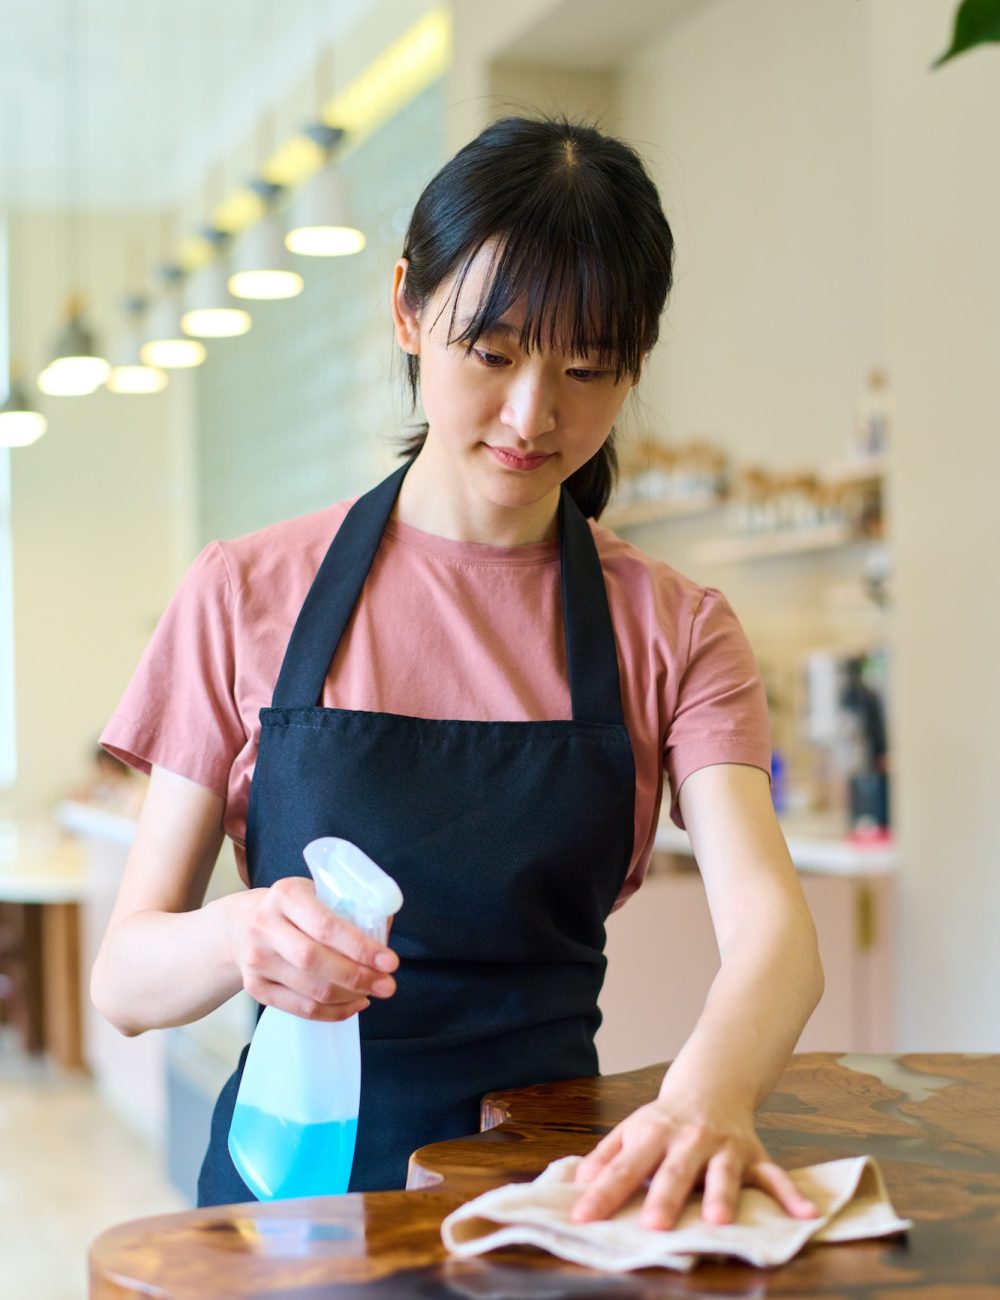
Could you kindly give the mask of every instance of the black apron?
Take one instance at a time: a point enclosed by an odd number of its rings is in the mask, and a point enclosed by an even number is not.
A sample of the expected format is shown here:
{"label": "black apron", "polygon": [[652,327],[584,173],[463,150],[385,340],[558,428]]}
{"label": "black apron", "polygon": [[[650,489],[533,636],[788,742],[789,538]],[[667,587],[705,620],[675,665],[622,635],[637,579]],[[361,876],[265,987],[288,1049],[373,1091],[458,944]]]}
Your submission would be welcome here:
{"label": "black apron", "polygon": [[[301,851],[312,838],[335,835],[355,843],[398,882],[405,899],[389,938],[399,957],[396,993],[360,1013],[362,1080],[357,1143],[349,1191],[404,1188],[409,1154],[425,1144],[479,1132],[480,1098],[487,1092],[598,1073],[594,1037],[601,1018],[597,1003],[606,965],[604,923],[627,873],[633,849],[635,780],[633,754],[623,718],[616,651],[601,566],[588,523],[564,487],[559,508],[562,601],[573,720],[488,722],[432,719],[320,706],[325,679],[381,540],[410,460],[352,506],[335,536],[297,617],[270,706],[261,710],[261,736],[249,801],[246,848],[250,887],[269,886],[286,875],[309,875]],[[255,1200],[228,1154],[227,1137],[248,1045],[216,1104],[197,1193],[199,1207]]]}

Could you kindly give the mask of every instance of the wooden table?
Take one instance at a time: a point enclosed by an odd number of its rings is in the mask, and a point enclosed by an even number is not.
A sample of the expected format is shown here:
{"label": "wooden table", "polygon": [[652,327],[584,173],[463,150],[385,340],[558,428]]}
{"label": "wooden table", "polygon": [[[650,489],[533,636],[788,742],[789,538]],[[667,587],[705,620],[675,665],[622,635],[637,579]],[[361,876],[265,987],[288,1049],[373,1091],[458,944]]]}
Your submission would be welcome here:
{"label": "wooden table", "polygon": [[770,1151],[789,1168],[867,1152],[878,1159],[897,1213],[916,1222],[908,1237],[808,1248],[787,1265],[770,1271],[739,1264],[700,1263],[690,1275],[651,1269],[624,1275],[600,1274],[560,1262],[536,1250],[511,1247],[467,1262],[449,1258],[440,1241],[439,1222],[455,1206],[489,1187],[534,1177],[552,1158],[590,1150],[599,1136],[655,1093],[665,1067],[494,1094],[484,1100],[482,1134],[421,1149],[411,1159],[408,1190],[211,1208],[138,1220],[112,1228],[96,1239],[90,1254],[91,1298],[151,1296],[188,1300],[254,1297],[295,1300],[391,1297],[589,1297],[616,1300],[690,1295],[820,1297],[835,1300],[978,1300],[1000,1296],[1000,1055],[840,1056],[826,1053],[796,1056],[759,1114],[759,1128]]}
{"label": "wooden table", "polygon": [[12,966],[16,993],[13,1014],[25,1051],[30,1054],[48,1053],[63,1069],[85,1070],[82,1025],[82,984],[79,907],[89,891],[86,867],[79,845],[64,836],[38,846],[26,836],[26,843],[0,856],[0,921],[10,949],[0,957],[0,966]]}

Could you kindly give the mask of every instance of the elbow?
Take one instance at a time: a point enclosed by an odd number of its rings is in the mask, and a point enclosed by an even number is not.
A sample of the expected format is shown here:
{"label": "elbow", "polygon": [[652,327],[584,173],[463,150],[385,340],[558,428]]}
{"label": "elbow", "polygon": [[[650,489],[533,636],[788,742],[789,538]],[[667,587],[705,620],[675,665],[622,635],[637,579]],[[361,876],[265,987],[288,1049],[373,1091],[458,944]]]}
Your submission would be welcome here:
{"label": "elbow", "polygon": [[122,1009],[116,1006],[107,986],[107,980],[103,979],[100,961],[98,960],[92,969],[89,986],[90,1001],[99,1014],[120,1033],[127,1038],[136,1037],[143,1031],[143,1027],[135,1024],[122,1015]]}

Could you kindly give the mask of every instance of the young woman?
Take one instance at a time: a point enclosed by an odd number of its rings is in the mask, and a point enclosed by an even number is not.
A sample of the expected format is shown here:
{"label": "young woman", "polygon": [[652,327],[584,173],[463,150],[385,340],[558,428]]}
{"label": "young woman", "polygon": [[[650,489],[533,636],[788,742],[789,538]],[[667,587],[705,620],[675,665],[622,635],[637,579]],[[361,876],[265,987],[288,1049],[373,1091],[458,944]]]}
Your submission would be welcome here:
{"label": "young woman", "polygon": [[[620,1123],[582,1163],[580,1218],[608,1216],[648,1179],[644,1222],[668,1228],[692,1188],[704,1183],[704,1217],[728,1222],[743,1183],[766,1188],[792,1216],[814,1213],[755,1136],[753,1113],[783,1069],[823,986],[813,928],[769,798],[769,720],[755,659],[726,598],[650,558],[596,524],[614,483],[613,424],[655,342],[672,275],[673,240],[654,186],[631,148],[584,125],[510,118],[490,126],[435,175],[418,201],[393,279],[394,332],[428,420],[399,469],[365,496],[202,550],[166,612],[102,741],[111,752],[152,775],[134,846],[92,981],[94,1003],[125,1034],[196,1020],[244,987],[259,1001],[311,1019],[338,1020],[360,1012],[364,1083],[352,1191],[404,1186],[408,1153],[425,1143],[476,1131],[483,1092],[594,1073],[606,916],[640,885],[649,860],[666,769],[674,821],[688,828],[705,882],[722,960],[703,1012],[654,1100]],[[376,944],[320,906],[302,859],[302,846],[320,834],[353,840],[400,882],[405,901],[387,945]],[[251,1200],[225,1149],[244,1054],[219,1099],[198,1190],[201,1205]],[[248,890],[202,905],[223,834],[233,837]]]}

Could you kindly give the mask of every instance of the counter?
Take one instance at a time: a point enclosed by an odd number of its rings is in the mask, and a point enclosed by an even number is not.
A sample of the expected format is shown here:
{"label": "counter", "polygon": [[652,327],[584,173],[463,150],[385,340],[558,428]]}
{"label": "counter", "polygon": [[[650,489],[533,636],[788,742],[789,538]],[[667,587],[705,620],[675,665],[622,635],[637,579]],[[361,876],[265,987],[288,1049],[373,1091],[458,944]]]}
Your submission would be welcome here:
{"label": "counter", "polygon": [[688,1275],[650,1269],[618,1276],[594,1273],[519,1246],[466,1262],[448,1257],[438,1235],[441,1219],[459,1204],[492,1186],[533,1178],[555,1157],[585,1153],[619,1120],[657,1094],[663,1064],[626,1074],[538,1086],[484,1098],[481,1134],[421,1149],[410,1158],[409,1190],[212,1208],[137,1220],[110,1229],[95,1240],[90,1253],[90,1300],[156,1295],[163,1300],[236,1300],[247,1296],[304,1300],[379,1297],[598,1297],[625,1300],[696,1295],[822,1297],[857,1300],[983,1298],[1000,1294],[1000,1056],[926,1055],[897,1057],[806,1054],[794,1058],[759,1113],[759,1131],[772,1156],[790,1168],[867,1152],[878,1160],[896,1211],[915,1223],[908,1236],[808,1248],[781,1269],[759,1270],[743,1264],[704,1262]]}
{"label": "counter", "polygon": [[64,1068],[75,1071],[84,1068],[80,942],[80,903],[89,895],[90,883],[85,856],[75,842],[49,826],[0,822],[0,970],[5,976],[3,994],[8,1003],[7,1017],[17,1025],[23,1049],[30,1054],[47,1053]]}
{"label": "counter", "polygon": [[[900,866],[899,850],[894,842],[866,844],[854,842],[833,833],[828,824],[821,820],[795,822],[782,820],[782,826],[792,861],[800,872],[861,878],[893,874]],[[655,852],[694,855],[688,834],[666,819],[659,823],[654,843]]]}

